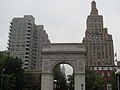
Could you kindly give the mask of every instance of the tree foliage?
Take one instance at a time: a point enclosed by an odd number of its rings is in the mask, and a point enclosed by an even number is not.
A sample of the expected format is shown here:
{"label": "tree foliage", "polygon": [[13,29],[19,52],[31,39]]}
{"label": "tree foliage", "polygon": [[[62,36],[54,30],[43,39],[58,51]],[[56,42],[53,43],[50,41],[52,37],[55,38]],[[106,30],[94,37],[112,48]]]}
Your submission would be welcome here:
{"label": "tree foliage", "polygon": [[112,90],[118,90],[117,86],[118,84],[117,85],[117,80],[118,80],[116,75],[115,72],[115,70],[112,74],[112,80],[110,80],[112,84]]}
{"label": "tree foliage", "polygon": [[91,70],[89,69],[91,68],[86,67],[85,74],[86,72],[85,78],[86,84],[85,82],[86,86],[86,90],[104,90],[105,80],[103,76],[95,75],[94,76],[94,72]]}
{"label": "tree foliage", "polygon": [[86,90],[93,90],[94,83],[95,77],[93,71],[90,70],[90,68],[86,67],[85,72],[85,80]]}
{"label": "tree foliage", "polygon": [[94,83],[95,89],[100,90],[104,90],[105,80],[103,76],[95,76],[95,80]]}
{"label": "tree foliage", "polygon": [[68,86],[69,90],[74,90],[74,74],[70,75],[68,75]]}
{"label": "tree foliage", "polygon": [[[2,90],[17,90],[21,89],[25,86],[24,77],[24,70],[20,67],[22,67],[22,60],[16,57],[16,58],[11,57],[8,52],[4,51],[0,51],[0,78],[3,78],[3,83],[2,87],[5,88]],[[2,70],[5,69],[4,73],[3,71],[3,76],[1,76],[2,74]]]}

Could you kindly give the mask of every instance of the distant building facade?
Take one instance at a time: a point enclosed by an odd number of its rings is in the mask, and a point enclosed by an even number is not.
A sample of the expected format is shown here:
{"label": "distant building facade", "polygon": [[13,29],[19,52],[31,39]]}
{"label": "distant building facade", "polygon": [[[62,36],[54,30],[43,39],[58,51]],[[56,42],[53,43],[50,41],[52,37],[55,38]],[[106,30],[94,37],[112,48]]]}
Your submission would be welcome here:
{"label": "distant building facade", "polygon": [[62,64],[61,69],[61,71],[65,79],[66,79],[65,68],[64,64]]}
{"label": "distant building facade", "polygon": [[20,18],[13,18],[11,22],[10,21],[10,25],[11,23],[10,28],[8,44],[8,51],[9,51],[11,56],[16,57],[18,57],[22,59],[23,65],[23,69],[26,71],[30,71],[41,70],[41,50],[42,44],[49,44],[50,42],[48,38],[48,36],[45,31],[43,25],[36,25],[35,22],[35,18],[33,16],[29,15],[25,15],[24,17]]}
{"label": "distant building facade", "polygon": [[61,71],[64,75],[65,73],[65,67],[63,63],[61,67]]}
{"label": "distant building facade", "polygon": [[108,32],[107,28],[104,28],[103,23],[103,16],[98,14],[98,9],[96,7],[96,2],[94,1],[92,1],[91,6],[91,12],[89,16],[87,17],[86,26],[85,37],[83,38],[83,42],[86,48],[86,53],[87,51],[86,58],[86,66],[105,66],[109,65],[107,66],[112,65],[113,67],[114,63],[114,57],[113,42],[112,35],[108,34]]}

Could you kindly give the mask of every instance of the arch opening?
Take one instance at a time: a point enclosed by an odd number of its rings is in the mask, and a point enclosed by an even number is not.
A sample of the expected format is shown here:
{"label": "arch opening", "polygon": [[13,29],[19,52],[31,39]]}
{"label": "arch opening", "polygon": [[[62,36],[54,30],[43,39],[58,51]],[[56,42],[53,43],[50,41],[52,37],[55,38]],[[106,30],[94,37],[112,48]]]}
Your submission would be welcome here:
{"label": "arch opening", "polygon": [[52,70],[53,74],[53,90],[74,90],[74,70],[73,66],[68,63],[64,62],[59,62],[61,63],[57,63],[53,68],[53,72]]}

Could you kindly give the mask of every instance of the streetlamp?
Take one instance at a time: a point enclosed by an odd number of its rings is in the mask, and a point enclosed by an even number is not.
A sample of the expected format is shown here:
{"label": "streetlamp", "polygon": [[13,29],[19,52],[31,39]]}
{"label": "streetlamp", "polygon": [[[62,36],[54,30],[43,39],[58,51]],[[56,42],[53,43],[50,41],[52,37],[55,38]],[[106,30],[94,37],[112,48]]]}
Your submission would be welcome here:
{"label": "streetlamp", "polygon": [[5,70],[6,69],[2,69],[1,76],[1,90],[2,90],[3,78],[3,74]]}
{"label": "streetlamp", "polygon": [[85,85],[81,84],[81,90],[83,90],[83,86]]}
{"label": "streetlamp", "polygon": [[56,90],[57,86],[57,80],[54,80],[54,89]]}
{"label": "streetlamp", "polygon": [[54,86],[55,90],[58,90],[56,89],[60,88],[59,82],[56,80],[54,80]]}
{"label": "streetlamp", "polygon": [[118,90],[120,90],[120,86],[119,88],[120,82],[119,81],[120,69],[117,69],[117,71],[115,73],[117,77],[117,80],[118,84],[117,82]]}

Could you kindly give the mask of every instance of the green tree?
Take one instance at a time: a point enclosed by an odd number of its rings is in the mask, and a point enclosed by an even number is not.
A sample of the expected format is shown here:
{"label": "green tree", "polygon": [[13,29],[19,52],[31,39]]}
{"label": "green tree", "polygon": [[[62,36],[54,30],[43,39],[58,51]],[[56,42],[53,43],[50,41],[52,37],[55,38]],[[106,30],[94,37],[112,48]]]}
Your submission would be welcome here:
{"label": "green tree", "polygon": [[28,72],[24,73],[25,85],[26,88],[31,89],[33,88],[33,79],[34,79],[32,74],[30,73],[26,73]]}
{"label": "green tree", "polygon": [[13,76],[13,75],[8,74],[4,74],[3,76],[4,80],[4,88],[3,86],[4,90],[11,90],[14,86],[15,88],[15,81],[16,81]]}
{"label": "green tree", "polygon": [[112,74],[111,85],[112,83],[112,90],[117,90],[117,78],[115,72],[115,70]]}
{"label": "green tree", "polygon": [[70,75],[68,75],[68,83],[69,81],[68,86],[69,90],[74,90],[74,74]]}
{"label": "green tree", "polygon": [[95,85],[95,90],[104,90],[105,80],[103,76],[98,76],[100,75],[96,76],[95,75],[94,87]]}
{"label": "green tree", "polygon": [[94,74],[92,70],[89,69],[91,68],[86,67],[85,70],[85,80],[86,90],[93,90],[93,89],[95,78]]}
{"label": "green tree", "polygon": [[3,84],[3,88],[6,90],[12,90],[10,89],[14,90],[13,89],[17,90],[21,89],[25,86],[24,77],[24,70],[20,67],[22,67],[22,60],[16,57],[16,58],[11,57],[8,52],[4,51],[0,51],[0,71],[1,73],[4,68],[5,70],[3,76],[4,81]]}
{"label": "green tree", "polygon": [[86,67],[85,74],[86,72],[85,78],[86,90],[104,90],[105,80],[103,76],[95,75],[94,76],[94,72],[88,67]]}

